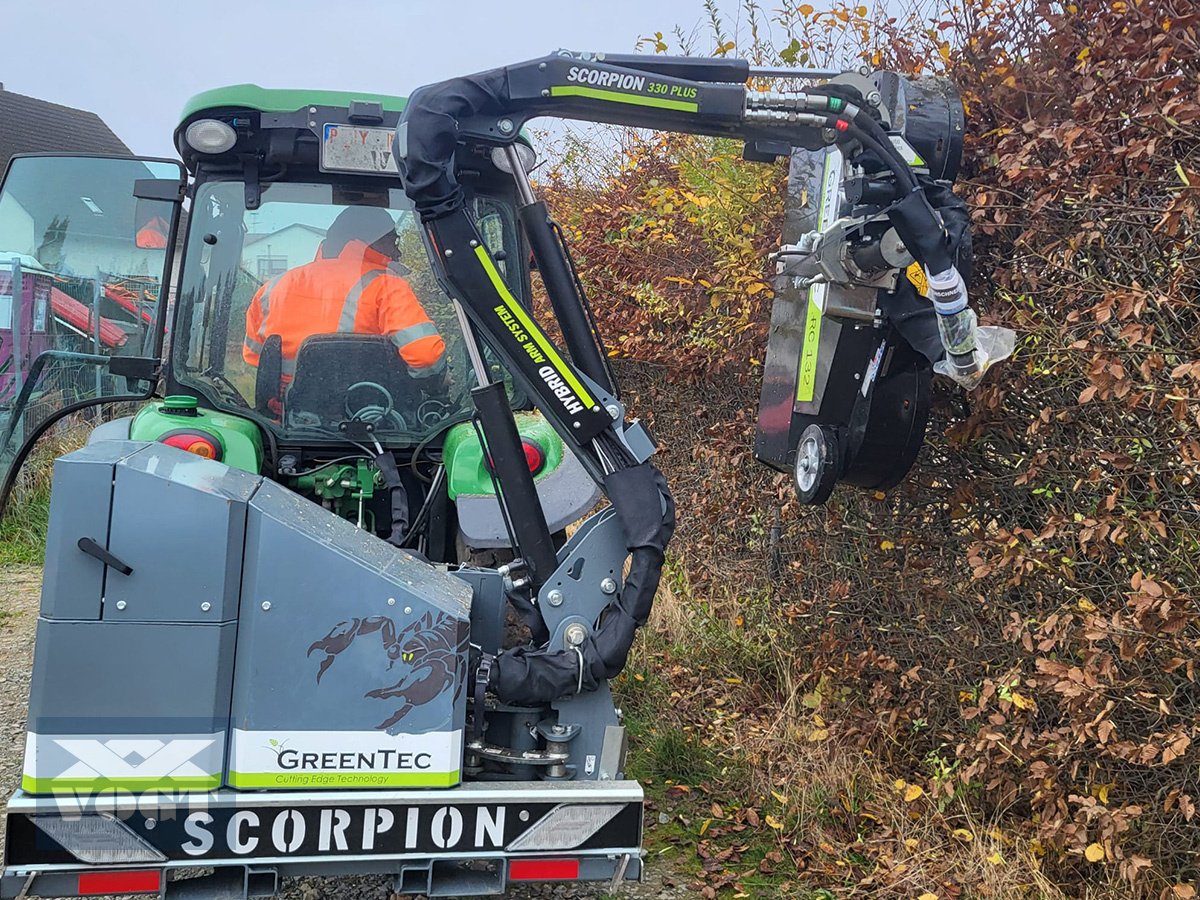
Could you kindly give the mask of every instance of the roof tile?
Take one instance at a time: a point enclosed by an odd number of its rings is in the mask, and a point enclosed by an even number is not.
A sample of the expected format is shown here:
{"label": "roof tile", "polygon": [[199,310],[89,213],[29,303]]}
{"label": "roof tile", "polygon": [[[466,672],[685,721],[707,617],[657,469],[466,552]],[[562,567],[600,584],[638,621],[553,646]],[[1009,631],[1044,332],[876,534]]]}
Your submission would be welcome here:
{"label": "roof tile", "polygon": [[18,153],[44,152],[97,153],[132,156],[132,152],[95,113],[64,106],[5,90],[0,87],[0,171],[6,166],[11,156]]}

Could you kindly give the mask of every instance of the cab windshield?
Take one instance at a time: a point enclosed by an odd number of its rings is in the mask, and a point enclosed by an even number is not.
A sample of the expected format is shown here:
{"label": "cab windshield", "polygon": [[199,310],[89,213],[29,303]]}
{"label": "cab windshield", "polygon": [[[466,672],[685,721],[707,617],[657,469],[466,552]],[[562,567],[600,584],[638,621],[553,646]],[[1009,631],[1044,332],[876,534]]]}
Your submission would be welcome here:
{"label": "cab windshield", "polygon": [[[253,417],[287,443],[362,441],[365,432],[389,447],[417,444],[470,416],[470,390],[476,383],[454,307],[441,289],[428,262],[421,226],[402,190],[291,182],[264,183],[258,208],[246,209],[246,185],[240,181],[207,181],[198,186],[193,203],[172,351],[174,380],[206,397],[215,407]],[[479,230],[514,296],[525,297],[512,206],[500,199],[477,195],[468,200]],[[501,369],[488,357],[497,377]]]}

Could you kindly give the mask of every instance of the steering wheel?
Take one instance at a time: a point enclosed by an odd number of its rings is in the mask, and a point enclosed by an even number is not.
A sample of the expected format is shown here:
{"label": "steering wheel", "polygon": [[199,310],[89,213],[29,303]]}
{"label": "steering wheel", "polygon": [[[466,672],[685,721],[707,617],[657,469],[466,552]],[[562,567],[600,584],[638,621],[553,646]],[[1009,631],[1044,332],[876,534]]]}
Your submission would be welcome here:
{"label": "steering wheel", "polygon": [[421,403],[417,411],[417,419],[423,428],[429,429],[449,417],[454,409],[452,404],[443,400],[435,398],[430,398]]}
{"label": "steering wheel", "polygon": [[[382,385],[372,381],[360,381],[349,386],[346,391],[344,406],[345,412],[349,420],[373,422],[381,421],[395,410],[395,403],[392,394]],[[384,402],[383,406],[367,404],[355,409],[352,403],[352,396],[353,392],[360,389],[372,389],[380,394]]]}
{"label": "steering wheel", "polygon": [[[350,420],[375,423],[379,423],[386,419],[391,419],[397,428],[402,431],[408,430],[408,425],[401,413],[395,409],[395,401],[388,389],[379,383],[371,381],[361,381],[347,387],[344,404],[345,413]],[[351,394],[360,389],[375,390],[382,400],[382,404],[365,404],[355,409]]]}
{"label": "steering wheel", "polygon": [[201,374],[213,383],[226,389],[227,393],[224,394],[224,399],[228,400],[239,409],[251,410],[251,406],[242,395],[240,390],[222,373],[210,367]]}

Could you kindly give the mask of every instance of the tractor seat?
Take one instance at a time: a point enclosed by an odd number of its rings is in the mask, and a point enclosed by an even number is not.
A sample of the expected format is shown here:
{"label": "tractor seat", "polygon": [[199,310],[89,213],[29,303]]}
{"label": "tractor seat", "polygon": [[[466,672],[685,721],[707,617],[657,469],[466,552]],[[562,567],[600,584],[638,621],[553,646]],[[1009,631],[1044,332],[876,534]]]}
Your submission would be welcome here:
{"label": "tractor seat", "polygon": [[[386,404],[385,396],[375,387],[361,386],[363,382],[371,382],[385,389],[391,396],[395,412],[407,423],[412,423],[414,406],[420,394],[391,341],[385,336],[335,333],[311,335],[303,341],[297,354],[294,376],[284,398],[284,421],[286,426],[305,425],[335,429],[353,413],[367,406],[381,411]],[[400,425],[393,415],[378,425],[380,431],[397,429]]]}

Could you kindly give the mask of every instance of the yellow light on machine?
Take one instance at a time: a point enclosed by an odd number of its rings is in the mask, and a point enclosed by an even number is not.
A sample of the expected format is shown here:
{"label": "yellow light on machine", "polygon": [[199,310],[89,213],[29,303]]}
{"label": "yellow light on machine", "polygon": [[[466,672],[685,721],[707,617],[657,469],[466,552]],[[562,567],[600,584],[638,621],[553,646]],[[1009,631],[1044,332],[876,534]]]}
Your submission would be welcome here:
{"label": "yellow light on machine", "polygon": [[235,145],[237,138],[234,128],[227,123],[214,119],[200,119],[190,124],[185,131],[185,141],[190,147],[198,152],[208,154],[220,154],[228,151]]}

